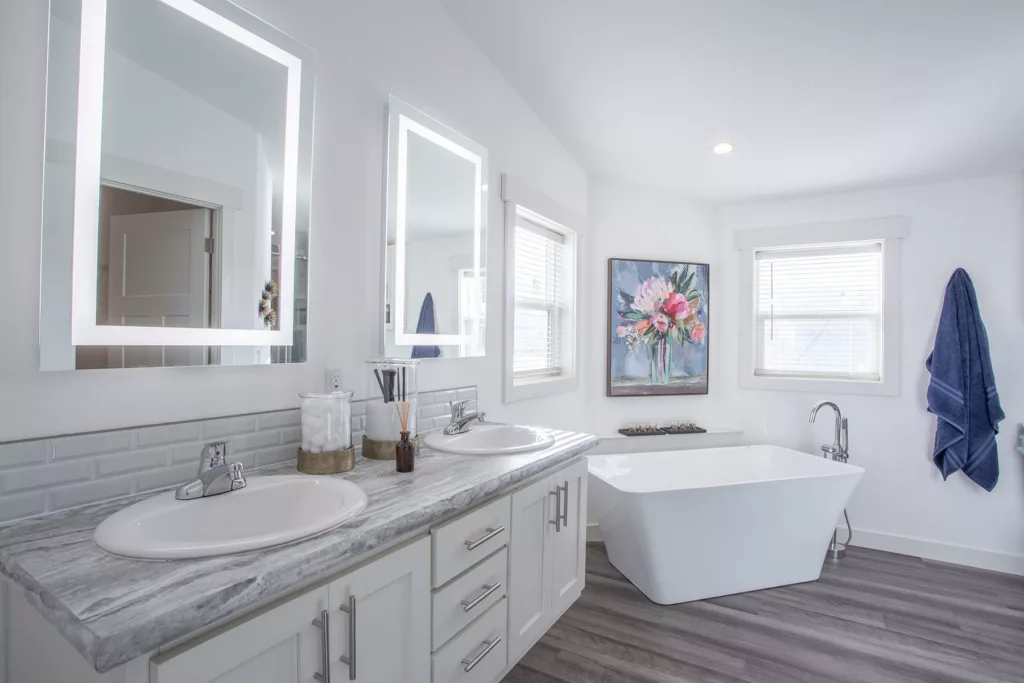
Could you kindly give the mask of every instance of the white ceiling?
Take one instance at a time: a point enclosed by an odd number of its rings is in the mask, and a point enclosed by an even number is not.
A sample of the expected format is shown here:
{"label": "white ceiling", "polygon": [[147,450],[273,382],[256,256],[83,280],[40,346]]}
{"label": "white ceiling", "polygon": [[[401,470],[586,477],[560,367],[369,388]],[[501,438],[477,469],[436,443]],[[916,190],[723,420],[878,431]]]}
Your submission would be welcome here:
{"label": "white ceiling", "polygon": [[[669,189],[703,200],[729,201],[1024,169],[1024,0],[504,0],[441,0],[449,11],[574,155],[590,172],[632,183]],[[736,150],[729,156],[712,155],[710,147],[719,140],[733,141]]]}

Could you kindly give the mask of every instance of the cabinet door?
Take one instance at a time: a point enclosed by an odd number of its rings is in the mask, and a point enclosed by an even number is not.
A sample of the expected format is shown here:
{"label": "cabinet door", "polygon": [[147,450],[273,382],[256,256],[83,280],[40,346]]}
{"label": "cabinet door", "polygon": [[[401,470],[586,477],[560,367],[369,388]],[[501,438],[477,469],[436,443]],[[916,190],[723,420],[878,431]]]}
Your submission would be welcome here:
{"label": "cabinet door", "polygon": [[516,661],[548,629],[552,612],[551,587],[551,536],[554,531],[556,501],[552,479],[546,478],[513,494],[511,506],[511,535],[509,545],[509,581],[508,596],[509,628],[509,661]]}
{"label": "cabinet door", "polygon": [[[329,584],[330,610],[330,645],[332,683],[354,680],[364,683],[430,683],[430,540],[426,538],[384,556]],[[351,638],[353,624],[355,638]]]}
{"label": "cabinet door", "polygon": [[309,683],[320,670],[321,654],[321,630],[312,624],[328,606],[328,589],[322,586],[229,627],[224,632],[216,632],[151,659],[150,676],[152,683]]}
{"label": "cabinet door", "polygon": [[552,617],[557,618],[581,595],[585,580],[587,486],[588,467],[585,459],[552,475],[553,485],[561,487],[560,501],[563,520],[559,530],[552,534]]}

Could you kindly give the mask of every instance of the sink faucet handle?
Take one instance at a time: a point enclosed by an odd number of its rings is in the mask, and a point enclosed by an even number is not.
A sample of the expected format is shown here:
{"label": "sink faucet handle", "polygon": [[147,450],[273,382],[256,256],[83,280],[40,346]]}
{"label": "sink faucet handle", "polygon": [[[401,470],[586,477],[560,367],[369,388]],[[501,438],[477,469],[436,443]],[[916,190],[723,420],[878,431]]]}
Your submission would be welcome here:
{"label": "sink faucet handle", "polygon": [[228,441],[213,441],[205,444],[202,451],[200,466],[200,473],[204,472],[217,467],[225,466],[227,463]]}
{"label": "sink faucet handle", "polygon": [[461,400],[449,402],[451,416],[453,420],[460,419],[464,417],[467,406],[470,402],[469,398],[464,400]]}

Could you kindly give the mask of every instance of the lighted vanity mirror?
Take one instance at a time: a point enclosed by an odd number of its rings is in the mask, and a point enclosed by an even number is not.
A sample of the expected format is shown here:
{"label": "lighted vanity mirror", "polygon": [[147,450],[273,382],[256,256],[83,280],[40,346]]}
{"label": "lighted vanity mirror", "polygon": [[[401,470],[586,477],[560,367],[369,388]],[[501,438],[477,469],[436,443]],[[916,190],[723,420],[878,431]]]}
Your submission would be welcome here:
{"label": "lighted vanity mirror", "polygon": [[311,51],[227,0],[51,0],[46,124],[40,330],[41,367],[46,370],[288,362],[304,362],[306,351],[310,168],[312,141],[314,62]]}
{"label": "lighted vanity mirror", "polygon": [[383,351],[389,357],[428,358],[482,356],[485,348],[486,272],[487,150],[393,96],[389,103],[387,154],[387,200],[384,235]]}

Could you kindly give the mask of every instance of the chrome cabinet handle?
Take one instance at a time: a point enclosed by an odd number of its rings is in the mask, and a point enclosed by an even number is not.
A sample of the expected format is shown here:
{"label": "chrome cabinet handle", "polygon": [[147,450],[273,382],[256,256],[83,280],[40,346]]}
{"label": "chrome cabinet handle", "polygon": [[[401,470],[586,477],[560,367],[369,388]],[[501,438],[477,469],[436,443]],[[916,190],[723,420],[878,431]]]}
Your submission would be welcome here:
{"label": "chrome cabinet handle", "polygon": [[502,639],[499,635],[493,639],[488,641],[483,641],[482,644],[486,646],[482,652],[474,658],[467,658],[462,660],[462,664],[464,664],[464,672],[469,673],[500,643]]}
{"label": "chrome cabinet handle", "polygon": [[356,633],[357,622],[356,611],[356,596],[350,595],[348,605],[340,605],[339,610],[348,614],[348,643],[349,653],[347,656],[343,655],[338,659],[349,667],[349,681],[355,681],[357,676],[356,659],[357,648]]}
{"label": "chrome cabinet handle", "polygon": [[313,626],[319,628],[321,632],[321,669],[322,673],[314,673],[313,679],[321,683],[330,683],[329,626],[329,610],[322,610],[319,618],[312,622]]}
{"label": "chrome cabinet handle", "polygon": [[561,487],[556,485],[556,490],[548,493],[556,497],[555,519],[553,521],[549,520],[549,524],[552,524],[556,526],[556,532],[561,532],[561,516],[560,512],[561,508]]}
{"label": "chrome cabinet handle", "polygon": [[481,545],[501,534],[505,531],[505,526],[502,525],[495,528],[490,527],[486,528],[486,534],[478,539],[470,541],[470,540],[465,541],[465,544],[469,550],[474,550]]}
{"label": "chrome cabinet handle", "polygon": [[569,483],[566,479],[563,486],[564,496],[563,505],[562,526],[568,527],[569,498]]}
{"label": "chrome cabinet handle", "polygon": [[463,605],[464,612],[469,612],[489,596],[492,594],[502,586],[501,582],[496,582],[490,586],[486,585],[483,586],[484,592],[475,598],[468,600],[463,600],[461,604]]}

